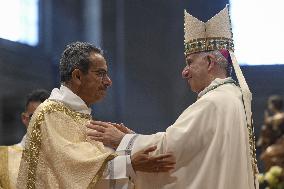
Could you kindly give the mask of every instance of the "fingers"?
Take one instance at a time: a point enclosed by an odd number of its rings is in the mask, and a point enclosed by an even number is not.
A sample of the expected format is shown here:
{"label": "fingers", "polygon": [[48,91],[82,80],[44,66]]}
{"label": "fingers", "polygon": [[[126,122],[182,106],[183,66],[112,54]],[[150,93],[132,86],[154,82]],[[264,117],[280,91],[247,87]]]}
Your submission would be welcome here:
{"label": "fingers", "polygon": [[111,123],[112,127],[113,126],[119,130],[123,132],[124,132],[124,128],[120,125],[116,123]]}
{"label": "fingers", "polygon": [[156,162],[155,165],[157,167],[164,167],[171,166],[175,167],[176,163],[174,162],[167,162],[161,161],[163,162]]}
{"label": "fingers", "polygon": [[158,155],[152,155],[154,156],[149,155],[149,152],[151,152],[155,151],[157,147],[155,146],[151,146],[141,151],[137,152],[132,156],[131,155],[131,160],[133,168],[136,171],[149,172],[167,172],[172,170],[175,169],[176,162],[174,157],[171,153]]}
{"label": "fingers", "polygon": [[173,159],[174,160],[175,159],[173,155],[174,154],[169,153],[167,154],[163,154],[155,156],[152,157],[157,160],[169,159]]}
{"label": "fingers", "polygon": [[144,150],[144,154],[147,154],[156,150],[157,148],[157,146],[152,146],[150,147],[149,147],[145,149]]}
{"label": "fingers", "polygon": [[174,154],[169,153],[167,154],[163,154],[155,156],[150,157],[151,161],[153,161],[154,162],[156,167],[162,168],[165,167],[167,171],[167,168],[171,169],[172,167],[174,168],[176,164],[176,161],[174,156],[172,155]]}
{"label": "fingers", "polygon": [[[174,161],[176,160],[172,160],[173,158],[174,157],[170,156],[171,159],[170,160],[168,159],[161,159],[161,157],[160,155],[157,159],[154,160],[156,160],[155,165],[155,166],[154,170],[151,171],[158,172],[167,172],[171,170],[175,169],[176,162]],[[163,157],[164,157],[166,156],[161,156]]]}
{"label": "fingers", "polygon": [[176,168],[174,167],[176,166],[166,166],[162,167],[158,167],[151,171],[156,172],[168,172]]}
{"label": "fingers", "polygon": [[135,132],[128,128],[122,123],[118,124],[118,123],[107,122],[122,132],[126,134],[130,134],[135,133]]}
{"label": "fingers", "polygon": [[120,125],[118,126],[123,129],[128,130],[128,128],[122,123],[116,125]]}
{"label": "fingers", "polygon": [[87,131],[87,136],[94,137],[102,137],[102,133],[96,131],[90,130]]}
{"label": "fingers", "polygon": [[118,129],[123,132],[126,132],[127,130],[127,128],[121,124],[114,123],[110,123],[110,124]]}
{"label": "fingers", "polygon": [[101,142],[104,142],[103,137],[92,137],[91,135],[90,139],[93,140]]}
{"label": "fingers", "polygon": [[172,160],[162,160],[156,161],[158,160],[152,160],[153,163],[154,161],[155,166],[159,167],[168,166],[175,166],[176,164],[176,162]]}
{"label": "fingers", "polygon": [[125,129],[125,127],[124,129],[122,125],[121,127],[121,125],[116,123],[112,123],[112,125],[116,127],[117,129],[121,130]]}
{"label": "fingers", "polygon": [[159,165],[155,164],[155,166],[150,166],[149,168],[149,166],[143,170],[141,171],[148,172],[168,172],[175,169],[175,165]]}
{"label": "fingers", "polygon": [[105,127],[98,125],[89,124],[88,123],[87,128],[95,130],[99,132],[104,133],[106,129]]}
{"label": "fingers", "polygon": [[153,156],[151,157],[152,161],[159,162],[171,162],[175,163],[176,161],[173,157],[169,157],[161,159],[160,157],[158,158],[157,159],[154,155],[154,158]]}
{"label": "fingers", "polygon": [[101,121],[96,121],[92,120],[91,119],[90,124],[94,125],[98,125],[106,128],[112,126],[110,123],[105,122]]}

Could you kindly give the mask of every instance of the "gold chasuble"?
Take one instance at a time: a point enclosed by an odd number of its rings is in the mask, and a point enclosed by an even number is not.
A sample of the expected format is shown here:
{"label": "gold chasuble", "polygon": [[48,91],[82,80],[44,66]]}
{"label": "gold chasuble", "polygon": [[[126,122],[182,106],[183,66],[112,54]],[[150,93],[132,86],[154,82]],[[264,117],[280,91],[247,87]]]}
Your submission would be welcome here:
{"label": "gold chasuble", "polygon": [[0,189],[10,189],[9,173],[8,168],[8,146],[1,146],[0,149]]}
{"label": "gold chasuble", "polygon": [[86,137],[86,129],[85,125],[92,119],[90,115],[77,112],[70,109],[61,102],[52,100],[47,100],[39,106],[35,112],[29,125],[28,130],[25,148],[23,152],[18,179],[17,188],[21,189],[26,188],[31,189],[35,188],[40,189],[72,189],[70,188],[79,189],[95,188],[96,184],[102,175],[107,162],[115,157],[116,155],[105,149],[102,143],[93,141],[89,141]]}
{"label": "gold chasuble", "polygon": [[17,145],[7,146],[0,146],[0,189],[15,189],[16,187],[18,173],[21,160],[22,153],[23,149],[21,145],[19,144],[15,144]]}

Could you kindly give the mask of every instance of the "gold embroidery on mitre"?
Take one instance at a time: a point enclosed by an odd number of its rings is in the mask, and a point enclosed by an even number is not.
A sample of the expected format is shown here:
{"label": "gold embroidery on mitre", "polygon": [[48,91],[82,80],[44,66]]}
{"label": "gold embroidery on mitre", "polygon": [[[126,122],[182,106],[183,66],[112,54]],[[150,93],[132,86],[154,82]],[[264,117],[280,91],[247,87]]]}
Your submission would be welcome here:
{"label": "gold embroidery on mitre", "polygon": [[229,13],[228,6],[227,6],[213,17],[205,23],[199,20],[191,15],[185,11],[184,14],[184,30],[185,34],[184,36],[185,54],[190,54],[198,52],[214,50],[226,49],[230,51],[234,51],[233,37],[230,18]]}
{"label": "gold embroidery on mitre", "polygon": [[27,179],[27,189],[35,189],[36,177],[36,169],[38,164],[41,145],[41,129],[40,127],[43,122],[45,118],[45,114],[49,114],[57,111],[62,112],[76,121],[80,121],[82,119],[91,119],[90,115],[77,112],[73,111],[65,106],[64,105],[63,103],[49,100],[45,102],[44,107],[37,113],[34,122],[33,120],[33,125],[29,125],[33,128],[31,128],[31,132],[29,134],[29,141],[26,145],[26,147],[24,151],[23,152],[23,159],[27,162],[28,166]]}

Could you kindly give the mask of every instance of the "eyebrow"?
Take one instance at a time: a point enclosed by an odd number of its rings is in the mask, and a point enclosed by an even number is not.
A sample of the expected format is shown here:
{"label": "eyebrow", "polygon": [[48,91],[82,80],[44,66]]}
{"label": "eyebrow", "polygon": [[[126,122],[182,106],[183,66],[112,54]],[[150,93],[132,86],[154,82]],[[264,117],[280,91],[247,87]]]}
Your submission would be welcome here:
{"label": "eyebrow", "polygon": [[91,70],[91,71],[98,72],[109,72],[105,69],[101,68],[95,70]]}

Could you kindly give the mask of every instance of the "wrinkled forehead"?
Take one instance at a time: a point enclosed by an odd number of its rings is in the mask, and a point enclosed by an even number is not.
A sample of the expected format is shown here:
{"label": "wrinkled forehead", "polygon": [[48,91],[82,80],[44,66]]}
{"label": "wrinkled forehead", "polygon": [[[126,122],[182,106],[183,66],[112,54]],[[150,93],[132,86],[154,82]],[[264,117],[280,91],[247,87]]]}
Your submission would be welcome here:
{"label": "wrinkled forehead", "polygon": [[107,68],[107,64],[105,59],[103,55],[96,53],[92,53],[89,58],[90,62],[91,62],[90,67],[95,68]]}

